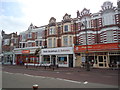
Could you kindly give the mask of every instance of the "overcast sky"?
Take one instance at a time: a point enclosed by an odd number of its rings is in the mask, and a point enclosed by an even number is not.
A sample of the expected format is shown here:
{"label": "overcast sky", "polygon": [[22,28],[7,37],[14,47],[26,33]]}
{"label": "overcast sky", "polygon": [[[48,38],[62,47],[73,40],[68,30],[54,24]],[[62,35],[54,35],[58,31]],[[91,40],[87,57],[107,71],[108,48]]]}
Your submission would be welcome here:
{"label": "overcast sky", "polygon": [[[96,13],[99,12],[100,9],[101,11],[101,7],[106,0],[0,0],[0,30],[4,30],[7,33],[18,32],[26,31],[31,23],[33,23],[33,25],[40,26],[46,25],[48,24],[51,17],[55,17],[57,22],[60,22],[65,14],[66,13],[70,14],[72,18],[74,18],[78,15],[76,13],[78,9],[80,12],[85,8],[90,9],[91,14],[92,13]],[[117,6],[117,0],[108,0],[112,2],[115,7]]]}

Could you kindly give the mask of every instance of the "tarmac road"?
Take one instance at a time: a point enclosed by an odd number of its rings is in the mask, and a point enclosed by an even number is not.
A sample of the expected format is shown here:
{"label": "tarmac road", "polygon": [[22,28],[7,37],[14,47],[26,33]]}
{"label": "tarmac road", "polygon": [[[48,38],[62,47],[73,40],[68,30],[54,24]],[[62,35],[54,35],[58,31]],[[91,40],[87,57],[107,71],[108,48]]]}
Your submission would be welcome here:
{"label": "tarmac road", "polygon": [[40,87],[38,88],[117,88],[117,86],[109,85],[102,84],[92,83],[85,81],[87,82],[80,82],[71,80],[56,78],[49,77],[37,76],[30,75],[26,74],[16,73],[3,72],[3,88],[32,88],[33,85],[36,84]]}
{"label": "tarmac road", "polygon": [[[3,87],[10,87],[10,86],[14,87],[14,83],[17,79],[16,85],[18,82],[17,88],[20,84],[21,85],[24,87],[30,87],[37,82],[31,83],[29,82],[36,80],[39,85],[43,87],[40,88],[58,88],[60,83],[60,87],[67,88],[67,87],[72,88],[86,88],[90,87],[94,88],[99,87],[103,88],[110,87],[117,88],[118,86],[118,74],[119,74],[117,70],[98,69],[91,69],[91,71],[89,72],[83,69],[77,68],[59,68],[54,70],[54,71],[51,69],[45,69],[42,67],[35,69],[37,68],[31,67],[27,68],[27,69],[23,66],[4,66],[2,67],[3,73]],[[24,79],[26,83],[22,85],[22,79],[24,82]],[[39,78],[40,80],[38,81],[35,79],[39,77],[38,76],[40,76]],[[45,81],[44,82],[42,77],[42,80],[40,77],[43,76]],[[84,83],[87,83],[85,87]],[[11,78],[13,80],[8,80]],[[19,78],[19,77],[21,77],[20,81]],[[9,83],[11,84],[13,85],[9,85]],[[9,82],[12,81],[12,83]],[[42,82],[42,83],[40,82],[41,80]],[[26,79],[29,78],[31,79]],[[55,81],[50,81],[53,80]],[[51,83],[46,83],[49,82]],[[58,81],[59,83],[57,83]],[[9,73],[6,73],[7,72]],[[32,81],[29,81],[30,80]],[[49,81],[46,81],[47,80]],[[88,82],[85,82],[86,81]],[[6,86],[7,85],[9,86]],[[62,87],[61,86],[62,84]]]}

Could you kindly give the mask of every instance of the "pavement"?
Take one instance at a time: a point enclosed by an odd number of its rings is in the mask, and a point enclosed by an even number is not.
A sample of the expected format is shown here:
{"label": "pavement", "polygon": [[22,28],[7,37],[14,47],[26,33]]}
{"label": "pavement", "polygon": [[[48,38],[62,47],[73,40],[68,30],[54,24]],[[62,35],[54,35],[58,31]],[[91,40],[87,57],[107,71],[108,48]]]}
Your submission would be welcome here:
{"label": "pavement", "polygon": [[50,77],[57,78],[61,78],[63,79],[76,81],[80,82],[84,82],[86,81],[91,83],[95,83],[109,85],[120,86],[118,85],[119,83],[119,78],[118,76],[120,75],[119,70],[105,69],[90,68],[92,69],[90,71],[86,71],[86,70],[87,69],[78,67],[74,68],[63,68],[65,67],[56,68],[52,69],[54,68],[42,67],[27,66],[29,67],[27,69],[25,66],[9,65],[3,65],[2,67],[2,71],[5,72],[18,73],[31,75],[38,76]]}

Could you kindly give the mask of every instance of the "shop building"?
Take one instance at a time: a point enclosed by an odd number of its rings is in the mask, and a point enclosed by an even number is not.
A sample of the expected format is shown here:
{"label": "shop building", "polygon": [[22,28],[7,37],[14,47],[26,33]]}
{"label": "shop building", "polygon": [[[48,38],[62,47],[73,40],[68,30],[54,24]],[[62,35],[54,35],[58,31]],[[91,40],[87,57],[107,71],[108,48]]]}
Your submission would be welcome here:
{"label": "shop building", "polygon": [[110,65],[113,61],[115,64],[120,60],[118,59],[120,56],[119,50],[120,34],[120,15],[119,11],[117,7],[113,7],[113,3],[112,3],[108,1],[106,3],[105,1],[101,7],[103,8],[97,13],[91,14],[89,10],[85,8],[84,10],[79,13],[79,10],[77,13],[78,20],[77,22],[79,26],[79,34],[77,34],[78,38],[78,45],[75,46],[76,60],[76,66],[81,66],[82,62],[84,63],[86,61],[85,58],[88,55],[90,63],[92,59],[93,62],[94,60],[94,67],[107,68],[109,67],[109,63]]}
{"label": "shop building", "polygon": [[57,48],[50,48],[42,49],[40,54],[41,56],[40,55],[41,59],[40,58],[41,62],[42,63],[48,65],[52,65],[50,64],[54,65],[58,65],[60,67],[74,67],[75,66],[74,57],[73,47],[61,47]]}
{"label": "shop building", "polygon": [[26,64],[26,63],[31,65],[36,64],[40,62],[39,59],[40,61],[39,57],[40,59],[39,55],[35,55],[36,50],[39,49],[43,48],[45,45],[45,41],[44,37],[45,39],[44,35],[45,31],[45,26],[38,27],[33,25],[32,23],[28,28],[29,29],[25,31],[20,33],[20,37],[19,48],[15,48],[14,51],[14,58],[15,56],[14,60],[14,64],[15,63],[18,65],[22,63],[22,64]]}
{"label": "shop building", "polygon": [[[87,46],[88,50],[88,58],[90,63],[92,64],[92,60],[94,61],[93,63],[93,67],[98,68],[109,68],[113,61],[116,65],[119,60],[120,56],[120,43],[108,43],[106,44],[99,44],[89,45]],[[76,46],[74,47],[74,51],[76,54],[76,67],[82,66],[83,63],[85,63],[86,59],[85,60],[86,55],[86,45],[79,45],[81,46]]]}
{"label": "shop building", "polygon": [[16,31],[16,33],[6,34],[2,29],[2,57],[1,58],[3,63],[5,64],[9,64],[13,63],[14,53],[13,54],[13,49],[18,47],[19,45],[19,34],[18,36]]}
{"label": "shop building", "polygon": [[[119,49],[120,35],[120,15],[118,7],[114,7],[112,3],[108,1],[106,3],[105,1],[101,7],[102,8],[98,13],[94,13],[92,14],[89,9],[84,8],[81,12],[77,11],[77,17],[75,18],[71,18],[71,15],[67,14],[67,13],[63,16],[63,20],[60,21],[62,22],[56,22],[56,19],[53,17],[50,18],[49,23],[48,25],[37,27],[32,24],[27,28],[29,29],[25,31],[20,33],[20,37],[19,48],[14,49],[15,61],[18,65],[21,60],[24,60],[21,62],[32,64],[37,63],[49,65],[52,64],[57,64],[61,67],[74,67],[81,66],[82,62],[85,62],[86,53],[88,54],[90,60],[95,62],[94,67],[107,68],[112,61],[113,58],[115,63],[118,61],[119,53],[118,54]],[[39,55],[34,55],[35,51],[39,48],[40,50]],[[86,47],[88,47],[88,51],[86,52]],[[108,48],[105,48],[109,46],[112,46]],[[94,48],[92,49],[92,51],[90,47]],[[118,0],[118,4],[119,2],[119,0]]]}
{"label": "shop building", "polygon": [[50,18],[49,23],[47,26],[46,31],[46,42],[47,48],[43,49],[41,49],[41,51],[40,55],[42,58],[40,59],[42,63],[52,64],[56,65],[56,64],[61,67],[72,67],[76,66],[74,64],[75,62],[73,48],[74,48],[73,46],[76,41],[75,41],[76,39],[75,34],[76,36],[74,21],[75,23],[76,19],[72,19],[71,16],[66,13],[63,17],[63,20],[60,22],[56,22],[56,19],[53,17]]}

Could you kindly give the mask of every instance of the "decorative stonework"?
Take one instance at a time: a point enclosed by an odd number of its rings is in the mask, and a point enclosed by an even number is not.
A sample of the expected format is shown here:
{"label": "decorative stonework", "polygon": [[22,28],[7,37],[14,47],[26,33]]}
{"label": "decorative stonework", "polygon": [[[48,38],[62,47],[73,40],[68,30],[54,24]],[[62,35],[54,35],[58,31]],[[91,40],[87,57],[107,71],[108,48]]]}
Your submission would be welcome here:
{"label": "decorative stonework", "polygon": [[63,21],[64,23],[69,22],[71,22],[71,15],[69,15],[66,13],[63,17]]}
{"label": "decorative stonework", "polygon": [[51,17],[49,21],[49,26],[55,26],[56,24],[56,19],[53,17]]}
{"label": "decorative stonework", "polygon": [[49,21],[49,24],[54,23],[56,23],[56,19],[53,17],[51,17]]}
{"label": "decorative stonework", "polygon": [[111,1],[107,1],[105,2],[104,2],[102,6],[100,7],[102,7],[102,11],[111,10],[115,10],[115,7],[113,7],[113,3],[109,2]]}
{"label": "decorative stonework", "polygon": [[81,18],[85,16],[91,16],[90,10],[85,8],[79,13],[79,11],[77,11],[77,18]]}

